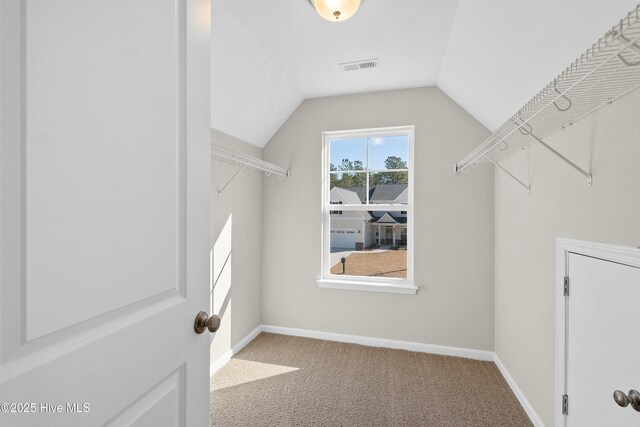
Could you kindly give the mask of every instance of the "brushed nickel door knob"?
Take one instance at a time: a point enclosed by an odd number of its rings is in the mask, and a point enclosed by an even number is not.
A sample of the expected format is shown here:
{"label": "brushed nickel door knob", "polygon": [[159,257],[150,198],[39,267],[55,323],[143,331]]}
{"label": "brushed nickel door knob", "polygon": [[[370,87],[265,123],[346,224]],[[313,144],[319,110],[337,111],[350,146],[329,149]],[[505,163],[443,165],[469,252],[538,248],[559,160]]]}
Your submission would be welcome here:
{"label": "brushed nickel door knob", "polygon": [[628,396],[623,392],[619,390],[615,390],[613,394],[614,401],[621,407],[626,407],[628,406],[630,402]]}
{"label": "brushed nickel door knob", "polygon": [[634,410],[640,412],[640,392],[635,390],[631,390],[626,394],[620,390],[616,390],[613,394],[614,401],[621,407],[626,407],[630,404]]}
{"label": "brushed nickel door knob", "polygon": [[196,317],[194,324],[194,329],[197,334],[201,334],[208,329],[211,333],[215,333],[219,329],[221,322],[220,316],[214,315],[210,316],[205,312],[201,310]]}
{"label": "brushed nickel door knob", "polygon": [[631,406],[637,411],[640,412],[640,394],[638,391],[634,390],[630,390],[628,394],[630,401]]}

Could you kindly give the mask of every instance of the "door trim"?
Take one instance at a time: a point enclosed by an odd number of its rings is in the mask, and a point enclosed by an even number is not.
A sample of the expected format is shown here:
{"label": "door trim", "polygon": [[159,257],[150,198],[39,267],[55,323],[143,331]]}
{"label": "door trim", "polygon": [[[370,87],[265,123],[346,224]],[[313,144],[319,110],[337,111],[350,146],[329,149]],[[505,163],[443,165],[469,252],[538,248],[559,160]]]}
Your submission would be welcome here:
{"label": "door trim", "polygon": [[556,286],[555,290],[556,308],[556,388],[555,399],[556,427],[564,427],[566,418],[562,413],[562,397],[565,393],[566,387],[566,322],[567,304],[564,294],[564,278],[568,272],[568,258],[570,254],[577,254],[633,267],[640,268],[640,247],[616,245],[585,241],[562,238],[557,238]]}

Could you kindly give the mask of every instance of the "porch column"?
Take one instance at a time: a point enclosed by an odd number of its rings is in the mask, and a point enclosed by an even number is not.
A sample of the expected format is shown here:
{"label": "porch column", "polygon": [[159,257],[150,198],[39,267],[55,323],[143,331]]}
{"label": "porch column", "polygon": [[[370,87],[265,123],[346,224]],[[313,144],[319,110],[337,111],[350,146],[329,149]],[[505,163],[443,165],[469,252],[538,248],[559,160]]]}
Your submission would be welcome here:
{"label": "porch column", "polygon": [[381,244],[381,225],[378,224],[378,246],[382,245]]}
{"label": "porch column", "polygon": [[396,227],[394,224],[392,227],[392,236],[393,246],[397,245],[396,244]]}

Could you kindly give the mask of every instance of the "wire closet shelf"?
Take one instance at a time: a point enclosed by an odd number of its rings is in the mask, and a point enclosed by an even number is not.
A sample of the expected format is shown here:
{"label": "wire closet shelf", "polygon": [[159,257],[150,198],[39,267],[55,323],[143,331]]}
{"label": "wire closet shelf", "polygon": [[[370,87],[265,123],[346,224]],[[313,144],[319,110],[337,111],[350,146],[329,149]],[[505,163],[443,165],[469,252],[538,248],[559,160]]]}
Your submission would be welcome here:
{"label": "wire closet shelf", "polygon": [[211,158],[217,160],[230,164],[240,166],[240,168],[222,187],[218,189],[218,195],[219,197],[231,183],[237,177],[245,170],[251,170],[257,172],[263,173],[267,176],[276,175],[281,179],[287,178],[291,175],[289,170],[258,158],[233,150],[224,147],[216,144],[211,144]]}
{"label": "wire closet shelf", "polygon": [[290,174],[289,170],[252,156],[217,145],[212,144],[211,154],[213,159],[223,161],[227,163],[236,165],[255,171],[263,173],[267,176],[274,175],[283,178],[288,178]]}
{"label": "wire closet shelf", "polygon": [[[640,4],[526,104],[485,141],[460,161],[455,163],[455,173],[465,172],[481,163],[493,163],[513,178],[517,179],[497,163],[507,157],[537,141],[553,152],[586,177],[591,185],[591,175],[544,143],[544,138],[574,123],[640,86]],[[518,180],[522,186],[529,189],[527,185]]]}

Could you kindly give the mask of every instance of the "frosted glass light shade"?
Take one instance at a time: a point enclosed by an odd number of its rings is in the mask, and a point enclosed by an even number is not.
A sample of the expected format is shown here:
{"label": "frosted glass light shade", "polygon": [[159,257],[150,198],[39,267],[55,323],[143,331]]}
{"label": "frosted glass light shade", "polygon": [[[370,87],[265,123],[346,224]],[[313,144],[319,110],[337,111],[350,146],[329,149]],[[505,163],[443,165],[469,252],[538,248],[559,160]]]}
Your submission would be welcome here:
{"label": "frosted glass light shade", "polygon": [[349,19],[356,13],[362,2],[362,0],[309,0],[312,5],[321,17],[328,21],[335,22],[341,22]]}

